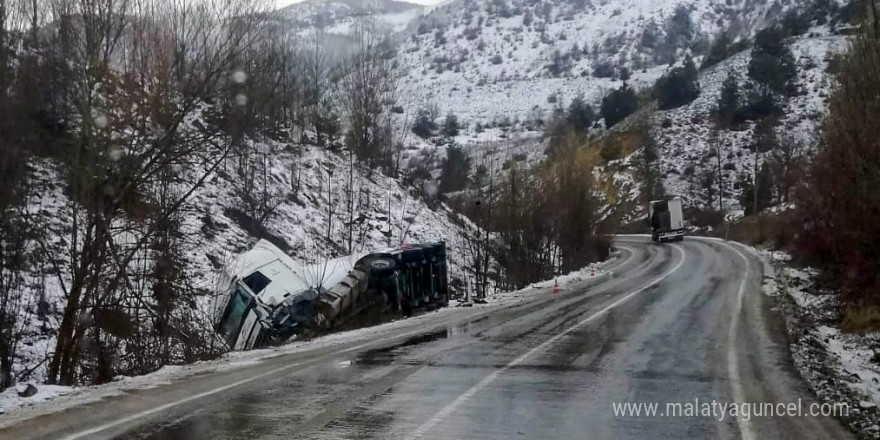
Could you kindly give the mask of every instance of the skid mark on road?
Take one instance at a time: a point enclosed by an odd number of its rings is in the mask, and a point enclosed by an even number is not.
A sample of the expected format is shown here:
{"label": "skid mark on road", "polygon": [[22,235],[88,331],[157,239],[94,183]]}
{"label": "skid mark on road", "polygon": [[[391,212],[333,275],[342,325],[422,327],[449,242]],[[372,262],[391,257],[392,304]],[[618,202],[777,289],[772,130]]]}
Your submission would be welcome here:
{"label": "skid mark on road", "polygon": [[436,413],[433,417],[417,428],[410,437],[414,439],[421,438],[443,420],[487,386],[496,380],[500,375],[521,364],[535,354],[547,348],[572,332],[589,323],[640,293],[657,284],[680,268],[685,260],[685,254],[683,249],[676,245],[672,245],[680,255],[678,263],[671,269],[637,290],[633,291],[597,312],[589,316],[578,323],[544,342],[518,357],[506,365],[494,371],[442,409]]}

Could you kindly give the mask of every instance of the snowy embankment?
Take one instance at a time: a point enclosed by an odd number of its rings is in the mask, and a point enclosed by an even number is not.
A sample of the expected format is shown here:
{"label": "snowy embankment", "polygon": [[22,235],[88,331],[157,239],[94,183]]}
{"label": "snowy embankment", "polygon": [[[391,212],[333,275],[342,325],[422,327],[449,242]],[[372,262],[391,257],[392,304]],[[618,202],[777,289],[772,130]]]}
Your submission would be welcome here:
{"label": "snowy embankment", "polygon": [[457,313],[463,309],[455,308],[444,308],[412,318],[394,321],[372,327],[337,333],[309,340],[292,342],[281,346],[254,350],[230,352],[217,359],[179,366],[167,366],[153,373],[135,377],[119,376],[113,382],[94,386],[64,386],[36,384],[36,394],[26,397],[18,394],[27,390],[29,383],[19,384],[0,393],[0,429],[22,420],[63,410],[134,390],[154,388],[194,375],[221,371],[243,367],[269,358],[366,340],[398,328],[415,324],[445,314]]}
{"label": "snowy embankment", "polygon": [[765,274],[764,293],[776,299],[785,317],[788,330],[793,361],[800,373],[821,400],[831,403],[847,403],[850,415],[842,420],[862,438],[880,438],[880,349],[880,332],[861,334],[844,333],[839,327],[839,297],[836,293],[819,290],[814,283],[818,274],[815,270],[794,268],[788,265],[790,257],[782,252],[759,252],[765,262]]}
{"label": "snowy embankment", "polygon": [[[217,171],[182,209],[181,230],[182,270],[196,293],[197,315],[209,323],[212,315],[211,300],[217,289],[217,272],[237,255],[247,250],[261,238],[269,239],[298,262],[311,264],[342,255],[396,246],[403,241],[412,243],[443,241],[447,243],[451,286],[459,287],[466,276],[468,235],[477,227],[439,202],[429,205],[421,195],[426,191],[408,186],[399,180],[359,166],[351,167],[346,155],[311,146],[268,141],[253,144],[252,163],[247,167],[232,159]],[[22,309],[15,326],[20,338],[12,372],[19,383],[43,383],[56,341],[56,335],[66,303],[63,286],[71,284],[70,259],[74,251],[70,235],[74,206],[64,187],[64,169],[49,159],[35,159],[32,164],[32,186],[37,190],[27,209],[45,234],[35,251],[46,258],[23,274],[27,282],[22,291]],[[266,201],[262,207],[265,220],[255,227],[243,194]]]}
{"label": "snowy embankment", "polygon": [[592,264],[579,270],[571,272],[567,274],[561,275],[551,280],[547,280],[531,284],[528,288],[534,289],[549,288],[557,287],[561,290],[574,283],[591,280],[602,280],[613,276],[613,272],[603,269],[604,267],[620,258],[620,251],[614,251],[608,260]]}

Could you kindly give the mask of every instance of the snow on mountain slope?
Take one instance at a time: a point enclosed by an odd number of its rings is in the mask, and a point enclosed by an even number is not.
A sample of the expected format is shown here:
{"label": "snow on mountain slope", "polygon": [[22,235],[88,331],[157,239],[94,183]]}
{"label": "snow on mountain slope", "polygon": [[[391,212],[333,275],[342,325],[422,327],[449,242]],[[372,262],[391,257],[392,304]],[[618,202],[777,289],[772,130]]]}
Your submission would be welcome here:
{"label": "snow on mountain slope", "polygon": [[[751,179],[754,167],[754,153],[750,148],[754,141],[755,123],[749,123],[740,130],[716,130],[712,115],[721,92],[721,85],[730,70],[735,71],[741,79],[747,78],[747,66],[750,59],[750,51],[744,51],[701,73],[700,77],[701,95],[688,105],[672,110],[655,112],[652,121],[659,147],[659,168],[665,176],[664,185],[668,193],[688,196],[689,202],[698,205],[705,196],[698,180],[701,173],[717,165],[713,150],[720,146],[726,191],[724,206],[740,210],[738,198],[741,191],[736,184],[739,177],[744,175]],[[802,147],[798,154],[809,156],[815,143],[818,126],[827,110],[825,99],[830,94],[834,79],[828,71],[829,58],[844,51],[847,46],[845,37],[829,34],[823,29],[817,29],[809,35],[794,38],[790,46],[798,66],[798,87],[802,93],[787,100],[779,126],[775,130],[778,138],[784,142],[793,142]],[[768,155],[762,154],[761,162]]]}
{"label": "snow on mountain slope", "polygon": [[315,27],[321,27],[329,34],[345,35],[349,33],[352,25],[355,21],[363,17],[371,17],[391,32],[398,32],[404,30],[410,23],[422,14],[424,7],[420,5],[394,0],[311,0],[297,3],[280,10],[281,16],[287,21],[287,25],[305,32]]}
{"label": "snow on mountain slope", "polygon": [[[488,122],[502,117],[526,119],[553,109],[551,94],[568,100],[583,92],[590,102],[597,102],[609,89],[619,87],[622,67],[632,75],[630,82],[639,88],[652,83],[663,71],[667,62],[683,57],[684,48],[666,44],[679,32],[686,34],[684,45],[701,52],[723,30],[734,39],[749,38],[758,30],[790,9],[805,6],[810,0],[781,3],[750,0],[704,0],[691,2],[673,1],[625,0],[613,1],[455,0],[427,14],[411,26],[412,35],[402,43],[399,57],[403,75],[402,83],[409,91],[403,104],[413,110],[430,102],[437,103],[443,111],[456,111],[467,122]],[[688,30],[678,31],[672,18],[679,7],[687,11]]]}
{"label": "snow on mountain slope", "polygon": [[[353,224],[353,253],[395,247],[402,242],[447,241],[450,284],[452,291],[460,293],[468,256],[465,235],[473,225],[441,204],[431,207],[414,194],[418,192],[383,174],[356,167],[350,184],[348,158],[317,147],[266,141],[252,144],[253,149],[265,155],[257,160],[266,167],[254,170],[257,175],[266,176],[267,187],[257,186],[259,194],[269,194],[275,211],[258,233],[248,226],[248,214],[239,194],[243,182],[235,170],[235,159],[230,159],[184,207],[181,230],[183,268],[188,285],[199,291],[197,319],[210,322],[212,300],[217,291],[218,271],[240,253],[249,249],[260,238],[266,238],[283,249],[296,261],[305,264],[321,264],[329,258],[347,254],[348,225]],[[48,232],[35,251],[47,256],[46,263],[25,273],[26,283],[18,325],[23,329],[14,369],[20,380],[42,382],[48,363],[46,359],[54,349],[56,334],[66,302],[63,285],[70,286],[69,232],[72,227],[72,204],[64,189],[64,173],[54,162],[42,159],[32,163],[32,186],[38,190],[28,207],[33,219]],[[55,271],[56,267],[62,272],[60,278]],[[328,214],[331,218],[328,238]],[[354,211],[349,214],[349,201]]]}
{"label": "snow on mountain slope", "polygon": [[[355,167],[353,183],[349,183],[349,165],[346,158],[312,146],[264,143],[257,145],[265,154],[267,173],[272,191],[278,194],[276,211],[265,226],[270,240],[303,263],[319,263],[327,258],[348,254],[347,237],[349,218],[354,222],[352,253],[394,247],[403,242],[445,241],[449,244],[450,277],[461,279],[464,275],[464,259],[462,230],[470,225],[443,205],[432,208],[414,194],[415,190],[403,186],[396,180],[377,172]],[[193,264],[200,268],[196,273],[208,275],[202,280],[207,285],[218,264],[248,249],[257,240],[243,230],[238,219],[234,176],[221,171],[216,178],[194,197],[192,203],[200,212],[187,217],[186,227],[189,234],[207,234],[211,237],[193,248]],[[330,237],[327,241],[328,215],[331,211]],[[349,201],[355,211],[349,216]],[[298,191],[291,190],[298,185]]]}

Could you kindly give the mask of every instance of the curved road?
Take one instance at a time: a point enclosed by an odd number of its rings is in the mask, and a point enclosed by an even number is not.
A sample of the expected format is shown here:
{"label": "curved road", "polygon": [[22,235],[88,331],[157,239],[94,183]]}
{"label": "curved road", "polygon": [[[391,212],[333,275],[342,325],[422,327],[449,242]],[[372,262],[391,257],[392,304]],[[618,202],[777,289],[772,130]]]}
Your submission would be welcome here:
{"label": "curved road", "polygon": [[[490,307],[450,310],[407,321],[390,330],[274,358],[239,368],[199,375],[153,389],[137,391],[33,419],[0,430],[0,438],[140,438],[159,439],[318,438],[413,438],[446,439],[526,438],[671,438],[816,439],[853,437],[835,419],[824,417],[735,417],[705,414],[679,418],[666,415],[667,403],[682,403],[737,402],[800,403],[806,409],[815,401],[791,364],[784,326],[761,291],[762,263],[744,248],[732,243],[687,237],[682,243],[657,245],[640,236],[620,236],[616,242],[621,255],[608,267],[615,276],[599,284],[584,282],[568,286],[557,296],[543,288]],[[616,416],[612,403],[659,403],[656,416]]]}

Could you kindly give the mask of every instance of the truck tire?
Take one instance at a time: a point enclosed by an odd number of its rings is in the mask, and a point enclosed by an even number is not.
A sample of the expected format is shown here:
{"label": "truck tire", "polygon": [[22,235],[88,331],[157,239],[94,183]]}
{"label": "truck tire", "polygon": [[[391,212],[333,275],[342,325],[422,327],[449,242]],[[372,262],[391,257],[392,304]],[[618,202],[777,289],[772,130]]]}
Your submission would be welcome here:
{"label": "truck tire", "polygon": [[395,269],[396,265],[395,260],[388,258],[377,258],[369,261],[370,268],[379,271],[390,271]]}

